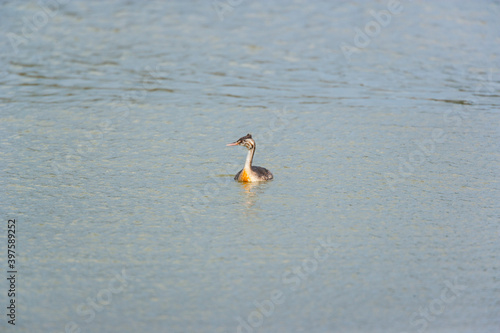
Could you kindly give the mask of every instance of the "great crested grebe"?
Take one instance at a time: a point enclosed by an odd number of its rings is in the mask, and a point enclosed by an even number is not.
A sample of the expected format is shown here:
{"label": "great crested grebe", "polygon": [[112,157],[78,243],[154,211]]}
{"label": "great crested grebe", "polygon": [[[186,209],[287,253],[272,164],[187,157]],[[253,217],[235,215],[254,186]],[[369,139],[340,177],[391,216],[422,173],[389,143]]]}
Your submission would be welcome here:
{"label": "great crested grebe", "polygon": [[265,181],[273,179],[273,175],[270,171],[265,168],[257,166],[252,166],[252,162],[255,151],[256,146],[255,142],[252,138],[251,134],[247,134],[246,136],[242,137],[235,142],[227,145],[228,146],[235,146],[239,145],[247,147],[249,151],[246,160],[244,168],[235,175],[234,179],[241,182],[248,182]]}

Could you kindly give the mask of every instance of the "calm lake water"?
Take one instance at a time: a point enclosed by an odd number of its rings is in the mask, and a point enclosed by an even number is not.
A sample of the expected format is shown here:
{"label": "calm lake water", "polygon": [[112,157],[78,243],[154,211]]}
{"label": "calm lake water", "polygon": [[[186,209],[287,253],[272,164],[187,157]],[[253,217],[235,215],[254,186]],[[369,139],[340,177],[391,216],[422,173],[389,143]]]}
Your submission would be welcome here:
{"label": "calm lake water", "polygon": [[[1,7],[0,103],[2,214],[1,332],[497,332],[500,326],[499,121],[500,97],[500,4],[496,1],[396,2],[388,1],[166,1],[3,1]],[[257,185],[233,182],[233,175],[242,168],[247,150],[225,145],[251,132],[258,144],[254,163],[272,170],[275,180]],[[7,323],[7,219],[16,219],[16,326]]]}

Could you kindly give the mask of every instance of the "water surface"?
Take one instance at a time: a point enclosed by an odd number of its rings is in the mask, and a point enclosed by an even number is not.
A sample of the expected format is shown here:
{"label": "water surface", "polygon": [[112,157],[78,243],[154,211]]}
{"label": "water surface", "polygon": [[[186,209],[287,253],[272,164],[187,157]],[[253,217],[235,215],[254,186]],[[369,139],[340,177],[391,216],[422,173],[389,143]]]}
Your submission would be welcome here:
{"label": "water surface", "polygon": [[[36,2],[13,1],[2,4],[0,71],[2,218],[18,220],[18,308],[15,328],[1,320],[3,330],[18,332],[140,332],[496,332],[500,324],[498,168],[499,52],[499,4],[490,1],[423,3],[401,1],[401,12],[370,35],[368,43],[360,44],[355,35],[376,21],[370,11],[387,10],[387,2],[217,1],[226,11],[219,16],[211,1],[181,2],[72,1],[46,11]],[[250,132],[258,142],[254,163],[272,170],[275,180],[260,184],[239,184],[232,177],[243,166],[246,150],[225,145]],[[21,36],[27,21],[39,27],[14,48],[11,35]],[[357,51],[346,57],[340,45],[348,45]]]}

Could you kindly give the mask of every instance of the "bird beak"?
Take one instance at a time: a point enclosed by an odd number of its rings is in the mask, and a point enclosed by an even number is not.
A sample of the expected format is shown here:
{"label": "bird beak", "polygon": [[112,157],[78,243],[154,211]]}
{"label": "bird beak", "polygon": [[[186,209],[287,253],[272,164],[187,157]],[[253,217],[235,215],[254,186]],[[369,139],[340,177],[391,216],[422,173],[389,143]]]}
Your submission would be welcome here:
{"label": "bird beak", "polygon": [[236,142],[228,144],[225,146],[235,146],[239,144]]}

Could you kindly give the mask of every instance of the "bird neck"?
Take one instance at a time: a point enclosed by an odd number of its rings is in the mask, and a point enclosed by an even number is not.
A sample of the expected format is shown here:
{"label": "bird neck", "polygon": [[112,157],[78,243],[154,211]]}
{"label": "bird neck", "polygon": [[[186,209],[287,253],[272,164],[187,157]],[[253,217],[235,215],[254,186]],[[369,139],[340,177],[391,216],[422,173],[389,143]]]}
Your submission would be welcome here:
{"label": "bird neck", "polygon": [[251,169],[253,158],[255,151],[255,145],[253,148],[249,150],[247,156],[245,164],[245,169],[251,170]]}

